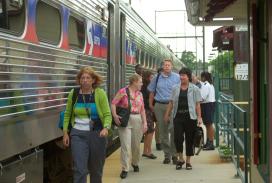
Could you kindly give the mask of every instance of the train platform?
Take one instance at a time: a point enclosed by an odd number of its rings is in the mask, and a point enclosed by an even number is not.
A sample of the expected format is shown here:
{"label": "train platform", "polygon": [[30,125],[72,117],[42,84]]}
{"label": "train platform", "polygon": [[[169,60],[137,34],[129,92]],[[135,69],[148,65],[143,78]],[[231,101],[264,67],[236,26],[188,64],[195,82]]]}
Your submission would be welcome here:
{"label": "train platform", "polygon": [[[221,160],[218,153],[217,149],[213,151],[201,151],[198,156],[194,156],[192,160],[193,170],[185,170],[184,168],[181,170],[176,170],[174,165],[170,164],[166,165],[162,164],[163,158],[163,151],[156,151],[154,146],[153,149],[153,153],[159,157],[154,160],[149,159],[142,157],[139,165],[140,169],[140,173],[134,173],[132,167],[129,173],[127,178],[122,180],[119,176],[120,172],[120,148],[117,150],[106,159],[105,167],[104,168],[103,183],[167,183],[174,183],[178,182],[195,183],[201,182],[202,183],[241,183],[241,180],[235,176],[236,174],[236,170],[233,163]],[[143,144],[141,144],[142,149]]]}

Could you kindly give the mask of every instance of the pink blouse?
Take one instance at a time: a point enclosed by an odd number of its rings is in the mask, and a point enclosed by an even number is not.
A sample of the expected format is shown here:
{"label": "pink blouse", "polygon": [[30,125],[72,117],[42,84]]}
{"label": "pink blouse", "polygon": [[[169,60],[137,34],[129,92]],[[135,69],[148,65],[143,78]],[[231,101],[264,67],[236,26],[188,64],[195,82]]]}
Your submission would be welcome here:
{"label": "pink blouse", "polygon": [[[144,105],[142,93],[139,91],[138,91],[134,94],[136,95],[132,95],[130,92],[131,111],[131,113],[141,113],[144,109]],[[124,87],[119,90],[114,98],[113,97],[112,104],[114,105],[125,108],[128,108],[128,97],[126,92],[126,88],[128,87]]]}

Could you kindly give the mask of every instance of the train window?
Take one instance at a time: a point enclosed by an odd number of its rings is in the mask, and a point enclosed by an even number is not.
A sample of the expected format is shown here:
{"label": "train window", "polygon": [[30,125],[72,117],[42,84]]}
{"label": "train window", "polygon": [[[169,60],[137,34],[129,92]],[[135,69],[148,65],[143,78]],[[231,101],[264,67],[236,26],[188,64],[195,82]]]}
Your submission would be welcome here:
{"label": "train window", "polygon": [[144,51],[141,51],[141,57],[140,64],[143,65],[144,65],[145,55]]}
{"label": "train window", "polygon": [[149,61],[149,68],[152,68],[152,60],[153,60],[152,56],[150,56]]}
{"label": "train window", "polygon": [[147,54],[145,55],[145,59],[144,66],[147,67],[148,67],[149,61],[149,55]]}
{"label": "train window", "polygon": [[69,45],[71,49],[79,50],[83,50],[85,42],[85,29],[84,22],[75,18],[76,17],[70,16],[69,21],[68,33],[69,39]]}
{"label": "train window", "polygon": [[60,39],[61,33],[61,17],[58,9],[51,6],[42,1],[39,1],[37,5],[37,9],[36,24],[37,35],[40,42],[41,41],[46,42],[54,44],[58,44]]}
{"label": "train window", "polygon": [[148,54],[145,55],[145,59],[144,66],[147,67],[148,67],[148,62],[149,58]]}
{"label": "train window", "polygon": [[23,0],[0,0],[0,29],[8,30],[11,34],[19,35],[20,34],[24,31],[25,19],[25,1]]}
{"label": "train window", "polygon": [[139,62],[139,49],[136,48],[136,54],[135,56],[136,64],[140,63]]}

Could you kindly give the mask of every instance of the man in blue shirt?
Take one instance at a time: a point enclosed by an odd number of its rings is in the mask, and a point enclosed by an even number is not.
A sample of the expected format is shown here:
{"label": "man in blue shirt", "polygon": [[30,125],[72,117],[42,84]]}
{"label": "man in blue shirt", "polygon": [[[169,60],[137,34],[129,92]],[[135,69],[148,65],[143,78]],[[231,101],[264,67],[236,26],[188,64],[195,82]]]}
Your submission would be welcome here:
{"label": "man in blue shirt", "polygon": [[[172,89],[173,86],[180,83],[180,76],[176,73],[172,72],[172,61],[169,59],[167,59],[163,61],[163,69],[160,74],[158,74],[153,78],[148,87],[149,92],[150,90],[149,102],[149,106],[152,111],[154,111],[157,121],[158,126],[159,124],[160,138],[160,139],[165,158],[163,162],[165,164],[169,164],[171,156],[172,156],[173,163],[175,164],[177,160],[175,154],[176,152],[174,142],[173,127],[172,129],[168,129],[169,123],[166,124],[163,119],[164,115],[166,111],[167,105],[169,102]],[[169,132],[170,134],[170,140],[169,137]]]}

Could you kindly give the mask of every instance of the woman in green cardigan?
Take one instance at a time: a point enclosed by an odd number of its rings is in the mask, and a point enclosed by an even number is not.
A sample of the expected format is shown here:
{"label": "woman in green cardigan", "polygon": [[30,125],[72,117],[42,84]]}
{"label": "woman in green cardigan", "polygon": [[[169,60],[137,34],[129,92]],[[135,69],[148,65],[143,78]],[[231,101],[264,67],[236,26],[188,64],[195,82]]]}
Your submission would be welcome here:
{"label": "woman in green cardigan", "polygon": [[[83,67],[77,75],[76,80],[80,86],[79,93],[74,89],[70,92],[68,97],[65,114],[64,113],[63,140],[64,145],[68,147],[71,143],[72,154],[73,158],[74,174],[73,178],[75,183],[87,183],[87,174],[90,173],[91,181],[93,183],[101,183],[102,181],[103,168],[105,160],[106,154],[107,139],[108,131],[111,127],[112,119],[107,96],[104,90],[98,87],[102,82],[102,77],[98,74],[90,67]],[[74,105],[72,103],[74,91],[77,94],[76,101]],[[69,139],[68,128],[70,122],[71,124],[70,138]]]}

